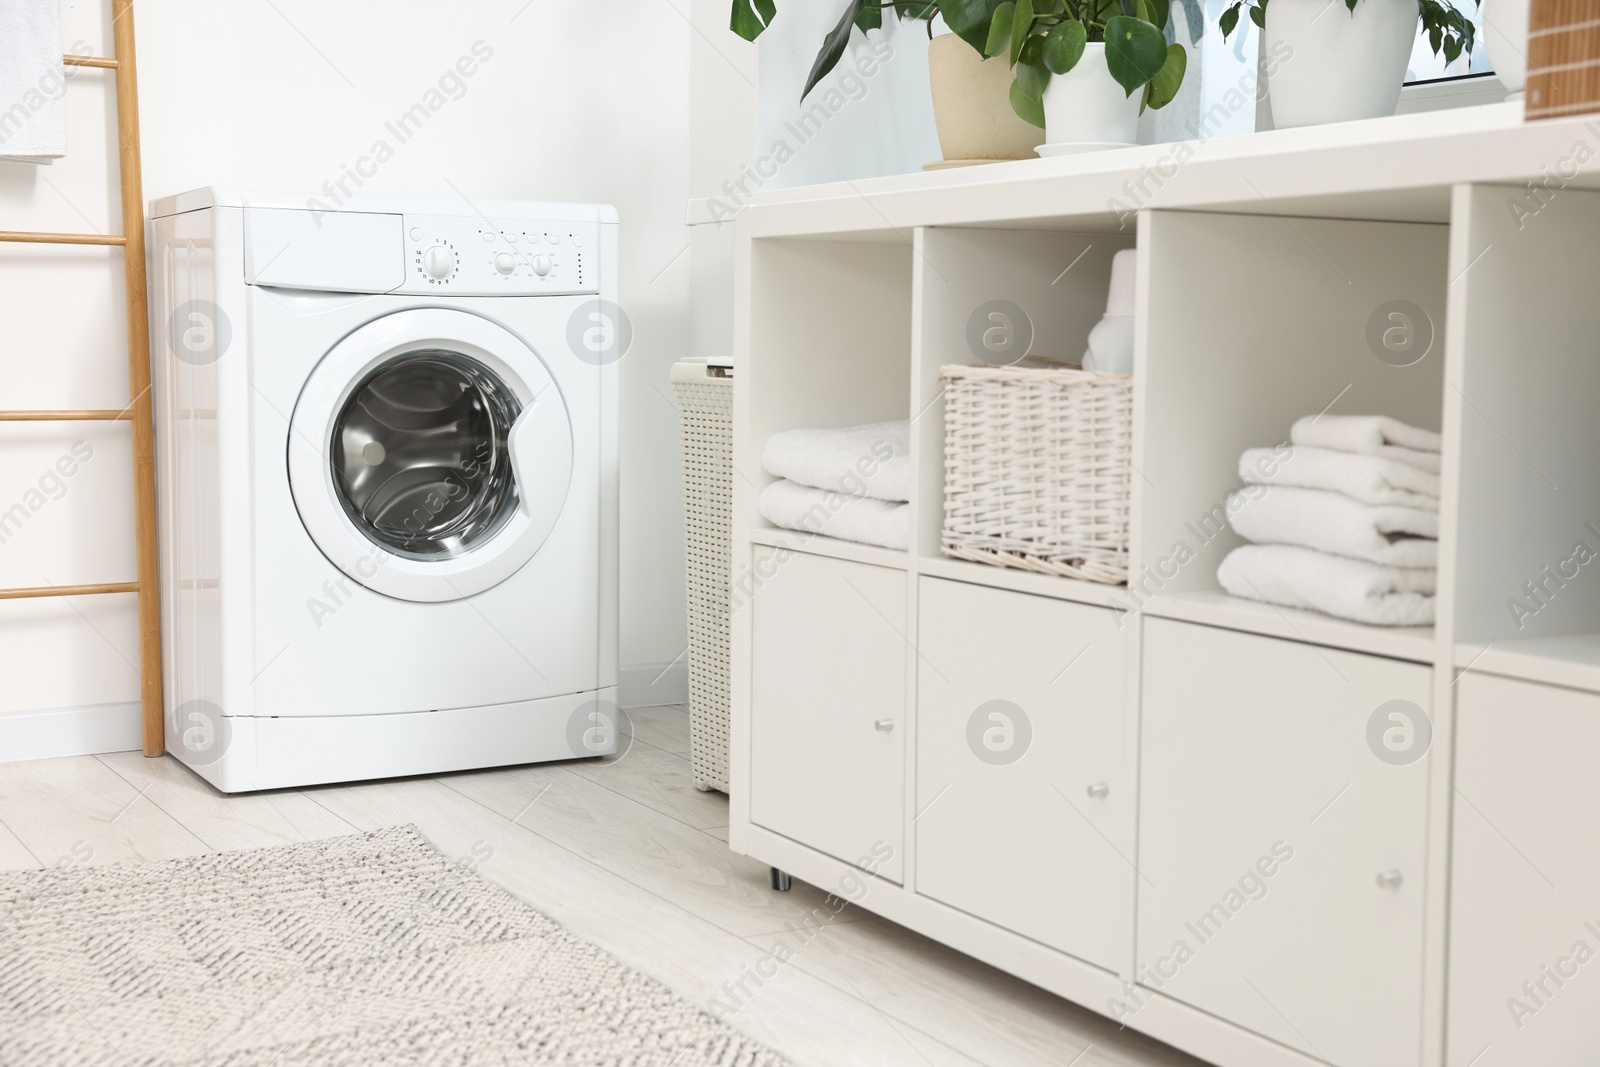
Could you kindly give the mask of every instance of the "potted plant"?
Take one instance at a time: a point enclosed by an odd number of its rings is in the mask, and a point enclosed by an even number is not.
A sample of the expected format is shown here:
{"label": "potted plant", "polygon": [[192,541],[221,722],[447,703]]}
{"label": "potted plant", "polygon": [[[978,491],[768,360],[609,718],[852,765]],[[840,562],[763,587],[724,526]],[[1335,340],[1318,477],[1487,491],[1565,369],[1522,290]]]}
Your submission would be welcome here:
{"label": "potted plant", "polygon": [[[984,49],[993,15],[1001,0],[847,0],[838,22],[825,36],[801,93],[801,101],[840,62],[852,32],[881,28],[886,8],[904,21],[924,21],[928,26],[930,87],[941,150],[947,163],[981,162],[1032,157],[1038,138],[1033,128],[1013,113],[1009,101],[1010,74],[1005,63],[986,60]],[[730,28],[746,40],[755,41],[776,16],[776,0],[733,0]],[[932,36],[932,18],[940,14],[952,33]]]}
{"label": "potted plant", "polygon": [[1339,5],[1329,0],[1270,0],[1236,0],[1223,11],[1219,24],[1225,38],[1236,28],[1244,11],[1262,31],[1262,51],[1277,60],[1267,82],[1275,126],[1284,128],[1392,115],[1397,104],[1420,21],[1434,52],[1451,61],[1471,52],[1477,31],[1469,16],[1454,5],[1460,0],[1342,0],[1347,12],[1326,13]]}
{"label": "potted plant", "polygon": [[1483,0],[1485,45],[1495,73],[1508,91],[1508,99],[1517,100],[1523,99],[1526,86],[1527,58],[1526,53],[1529,41],[1529,0]]}
{"label": "potted plant", "polygon": [[1016,114],[1046,131],[1046,147],[1054,154],[1136,144],[1138,116],[1145,107],[1161,108],[1172,100],[1180,89],[1188,62],[1184,47],[1165,38],[1172,0],[1006,0],[992,14],[984,50],[990,56],[1006,55],[1016,75],[1009,94]]}

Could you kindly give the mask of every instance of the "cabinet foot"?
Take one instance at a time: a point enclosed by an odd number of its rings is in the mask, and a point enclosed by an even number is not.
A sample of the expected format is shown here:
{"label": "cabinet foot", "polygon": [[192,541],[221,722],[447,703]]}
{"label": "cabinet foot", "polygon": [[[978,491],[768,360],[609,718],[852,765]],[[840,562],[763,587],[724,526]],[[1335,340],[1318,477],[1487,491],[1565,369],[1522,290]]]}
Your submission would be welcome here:
{"label": "cabinet foot", "polygon": [[789,892],[792,886],[792,879],[789,874],[773,866],[770,870],[770,883],[773,890],[779,892]]}

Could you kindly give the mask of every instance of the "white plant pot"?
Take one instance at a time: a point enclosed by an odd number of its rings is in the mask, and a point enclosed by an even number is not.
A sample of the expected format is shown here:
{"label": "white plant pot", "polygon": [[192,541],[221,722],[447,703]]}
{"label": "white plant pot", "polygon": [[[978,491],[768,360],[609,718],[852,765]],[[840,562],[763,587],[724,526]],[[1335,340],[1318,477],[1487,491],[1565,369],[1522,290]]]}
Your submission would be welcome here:
{"label": "white plant pot", "polygon": [[1262,46],[1275,65],[1268,81],[1273,120],[1278,129],[1380,117],[1393,114],[1403,87],[1406,69],[1419,30],[1420,6],[1417,0],[1359,0],[1352,12],[1341,0],[1275,0],[1268,6]]}
{"label": "white plant pot", "polygon": [[1484,0],[1483,9],[1484,45],[1496,75],[1508,91],[1508,99],[1522,99],[1526,87],[1527,53],[1529,38],[1529,0]]}
{"label": "white plant pot", "polygon": [[1104,43],[1090,43],[1074,68],[1066,74],[1052,76],[1042,99],[1046,123],[1046,143],[1059,154],[1063,151],[1088,151],[1136,144],[1142,92],[1135,92],[1130,98],[1111,75],[1106,63]]}

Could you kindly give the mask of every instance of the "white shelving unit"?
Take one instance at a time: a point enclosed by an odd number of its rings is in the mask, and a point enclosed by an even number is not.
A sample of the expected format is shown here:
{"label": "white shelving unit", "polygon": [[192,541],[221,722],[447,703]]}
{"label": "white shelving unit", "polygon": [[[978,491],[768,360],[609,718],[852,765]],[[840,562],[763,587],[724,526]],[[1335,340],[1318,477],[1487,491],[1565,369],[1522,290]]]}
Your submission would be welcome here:
{"label": "white shelving unit", "polygon": [[[1524,126],[1512,105],[1198,143],[1180,167],[1170,145],[763,194],[741,217],[737,254],[731,847],[1225,1067],[1578,1067],[1600,1050],[1600,961],[1544,993],[1516,1020],[1507,1005],[1584,940],[1600,953],[1600,641],[1600,171],[1586,169],[1535,196],[1527,186],[1600,146],[1600,129],[1576,119]],[[966,322],[986,300],[1009,299],[1030,315],[1038,354],[1076,356],[1102,308],[1112,255],[1139,244],[1130,586],[1114,587],[986,567],[940,556],[943,422],[938,368],[972,361]],[[1233,599],[1216,585],[1215,566],[1238,541],[1221,512],[1243,448],[1283,442],[1294,419],[1321,411],[1387,414],[1444,432],[1440,613],[1435,627],[1389,630]],[[776,430],[912,418],[912,544],[902,553],[772,529],[758,515],[761,444]],[[1381,306],[1401,299],[1423,310],[1434,340],[1420,361],[1396,367],[1368,349],[1367,325]],[[1420,709],[1431,742],[1410,761],[1382,758],[1367,740],[1375,713],[1395,700]],[[1005,708],[1021,758],[982,742],[991,707]],[[1580,540],[1595,557],[1573,567]]]}

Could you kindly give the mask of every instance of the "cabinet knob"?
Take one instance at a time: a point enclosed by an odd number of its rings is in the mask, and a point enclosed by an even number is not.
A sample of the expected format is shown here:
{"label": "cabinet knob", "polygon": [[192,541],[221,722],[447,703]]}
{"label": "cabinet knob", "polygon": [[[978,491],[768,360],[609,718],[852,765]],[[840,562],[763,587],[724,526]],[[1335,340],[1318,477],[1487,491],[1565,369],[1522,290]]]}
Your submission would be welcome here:
{"label": "cabinet knob", "polygon": [[884,718],[874,721],[874,728],[879,731],[886,732],[892,731],[895,726],[895,720],[891,718]]}
{"label": "cabinet knob", "polygon": [[1104,782],[1097,782],[1087,786],[1087,795],[1093,798],[1099,799],[1108,796],[1109,792],[1109,785]]}
{"label": "cabinet knob", "polygon": [[1379,887],[1386,889],[1398,889],[1402,884],[1404,879],[1401,870],[1388,870],[1378,873],[1376,880]]}

